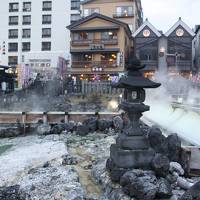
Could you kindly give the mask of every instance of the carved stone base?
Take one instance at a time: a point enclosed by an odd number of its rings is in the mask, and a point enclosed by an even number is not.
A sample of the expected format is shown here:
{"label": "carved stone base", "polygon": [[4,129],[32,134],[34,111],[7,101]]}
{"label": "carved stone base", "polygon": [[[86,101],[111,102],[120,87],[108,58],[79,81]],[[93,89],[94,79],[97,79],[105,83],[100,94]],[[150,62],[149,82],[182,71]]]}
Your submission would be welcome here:
{"label": "carved stone base", "polygon": [[155,153],[152,149],[140,150],[141,149],[135,150],[126,150],[122,149],[118,146],[116,144],[112,144],[110,150],[110,157],[114,163],[117,167],[126,169],[129,168],[133,168],[150,169],[151,167],[151,162],[155,154]]}
{"label": "carved stone base", "polygon": [[149,143],[148,139],[143,136],[127,136],[122,134],[116,139],[116,140],[117,147],[118,145],[121,149],[128,150],[148,150],[149,148]]}

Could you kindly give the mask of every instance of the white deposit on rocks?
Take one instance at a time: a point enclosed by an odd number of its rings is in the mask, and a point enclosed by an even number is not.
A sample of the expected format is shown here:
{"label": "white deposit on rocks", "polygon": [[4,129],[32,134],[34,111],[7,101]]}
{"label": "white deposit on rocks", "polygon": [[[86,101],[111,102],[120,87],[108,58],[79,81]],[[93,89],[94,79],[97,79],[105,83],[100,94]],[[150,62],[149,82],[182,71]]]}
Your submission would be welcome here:
{"label": "white deposit on rocks", "polygon": [[[0,186],[11,185],[15,184],[20,179],[23,174],[31,168],[41,165],[50,160],[58,158],[67,153],[67,150],[64,142],[57,141],[59,140],[54,141],[51,139],[53,136],[42,139],[37,136],[28,136],[26,137],[22,137],[13,139],[9,141],[9,144],[13,144],[14,145],[11,149],[0,156]],[[8,141],[5,138],[4,142]]]}
{"label": "white deposit on rocks", "polygon": [[29,174],[19,183],[21,192],[25,193],[29,200],[41,199],[42,197],[42,200],[73,200],[77,198],[82,199],[83,199],[85,195],[85,191],[81,186],[78,175],[75,170],[61,166],[57,166],[51,167],[52,166],[45,168],[41,168],[30,170]]}

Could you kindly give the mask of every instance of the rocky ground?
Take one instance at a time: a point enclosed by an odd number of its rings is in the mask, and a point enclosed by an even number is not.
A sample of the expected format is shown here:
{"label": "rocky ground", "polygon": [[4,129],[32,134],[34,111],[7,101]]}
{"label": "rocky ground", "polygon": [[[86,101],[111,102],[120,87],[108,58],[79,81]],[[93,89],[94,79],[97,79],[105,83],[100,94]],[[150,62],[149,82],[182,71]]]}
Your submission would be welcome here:
{"label": "rocky ground", "polygon": [[[140,191],[143,196],[147,195],[155,195],[155,191],[161,195],[156,198],[166,200],[178,200],[185,192],[185,197],[183,196],[180,200],[192,200],[190,193],[198,195],[199,186],[197,185],[186,193],[186,189],[182,189],[177,184],[176,179],[172,188],[167,187],[166,180],[161,178],[157,179],[155,173],[138,170],[133,170],[124,176],[124,180],[121,184],[113,183],[110,178],[109,174],[106,170],[106,162],[109,157],[110,151],[110,145],[114,143],[117,136],[122,128],[123,128],[119,117],[112,121],[108,120],[100,120],[97,124],[94,118],[89,120],[82,124],[76,124],[73,122],[66,124],[55,126],[51,128],[47,125],[39,125],[35,134],[24,137],[5,138],[0,140],[0,199],[3,200],[136,200],[136,197],[130,197],[124,189],[126,185],[128,192],[133,192],[133,184],[130,189],[129,179],[126,177],[131,177],[135,182],[141,186],[145,185],[146,191],[143,195],[144,190]],[[172,169],[173,172],[169,180],[174,180],[176,173],[183,174],[182,169],[175,165],[175,169]],[[192,185],[200,179],[197,178],[189,181]]]}

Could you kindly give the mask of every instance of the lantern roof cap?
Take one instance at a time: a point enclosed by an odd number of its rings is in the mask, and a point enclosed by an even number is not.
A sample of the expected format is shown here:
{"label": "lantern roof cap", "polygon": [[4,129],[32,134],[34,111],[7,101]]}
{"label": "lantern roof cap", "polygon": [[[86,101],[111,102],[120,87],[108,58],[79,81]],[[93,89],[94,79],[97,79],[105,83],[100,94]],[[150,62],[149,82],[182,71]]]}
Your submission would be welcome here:
{"label": "lantern roof cap", "polygon": [[128,72],[127,75],[123,76],[119,81],[119,82],[114,85],[114,87],[121,88],[133,89],[136,88],[156,88],[160,86],[162,84],[158,83],[157,83],[149,79],[144,77],[140,71],[141,69],[145,68],[145,65],[141,65],[141,64],[140,60],[136,59],[138,58],[133,56],[129,61],[127,64],[127,68]]}

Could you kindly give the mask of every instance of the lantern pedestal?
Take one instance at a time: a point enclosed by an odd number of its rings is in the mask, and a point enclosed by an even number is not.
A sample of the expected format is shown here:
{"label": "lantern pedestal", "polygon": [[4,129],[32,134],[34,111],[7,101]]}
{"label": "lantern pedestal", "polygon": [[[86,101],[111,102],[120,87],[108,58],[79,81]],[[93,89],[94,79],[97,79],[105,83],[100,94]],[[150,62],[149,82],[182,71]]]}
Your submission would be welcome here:
{"label": "lantern pedestal", "polygon": [[145,135],[143,130],[140,125],[140,118],[142,117],[142,113],[150,110],[150,107],[144,104],[145,98],[145,92],[144,88],[155,88],[161,85],[152,81],[142,76],[139,70],[143,68],[143,66],[140,66],[140,61],[136,60],[131,60],[128,66],[128,71],[127,75],[121,78],[115,87],[120,88],[124,88],[124,98],[119,107],[125,111],[129,119],[130,123],[125,127],[123,131],[116,140],[116,144],[111,145],[110,152],[110,157],[107,162],[106,167],[110,173],[112,181],[119,181],[121,176],[127,171],[134,169],[151,169],[151,162],[155,155],[155,152],[150,147],[148,140]]}

